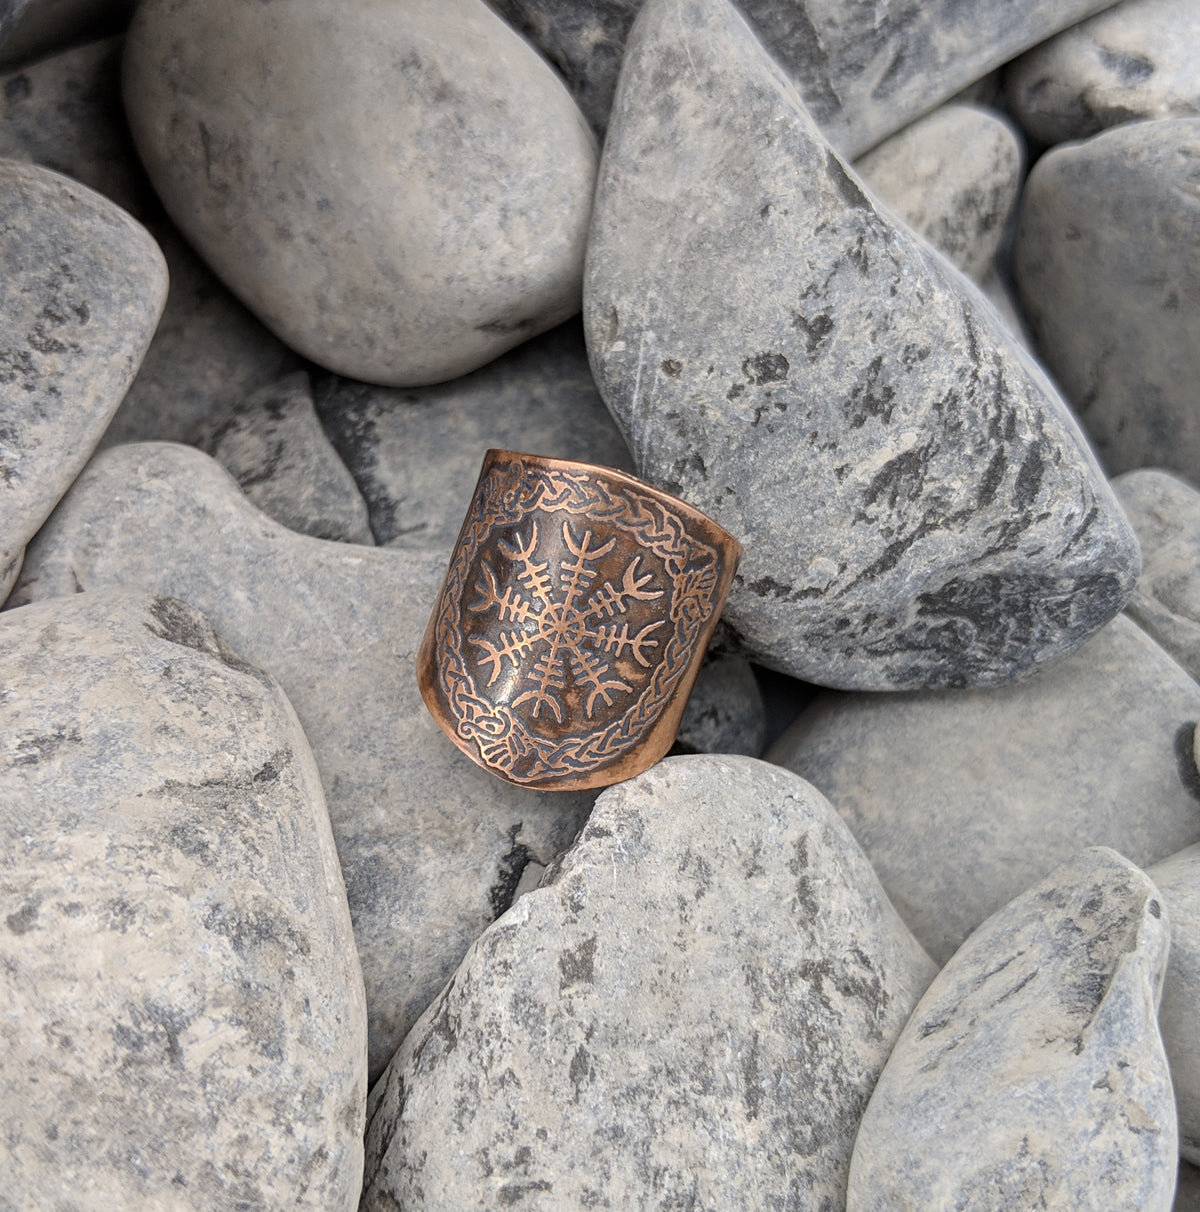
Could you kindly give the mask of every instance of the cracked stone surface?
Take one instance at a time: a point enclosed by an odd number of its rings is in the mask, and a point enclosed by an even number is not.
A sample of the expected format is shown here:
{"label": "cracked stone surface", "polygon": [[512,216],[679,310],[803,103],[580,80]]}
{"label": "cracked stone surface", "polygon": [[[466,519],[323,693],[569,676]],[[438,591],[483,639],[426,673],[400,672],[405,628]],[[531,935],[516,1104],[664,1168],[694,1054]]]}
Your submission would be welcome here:
{"label": "cracked stone surface", "polygon": [[278,679],[296,710],[320,767],[366,983],[371,1080],[382,1070],[413,1022],[445,982],[473,940],[508,904],[527,860],[550,861],[575,835],[593,797],[531,792],[502,783],[472,763],[446,739],[421,702],[415,674],[416,651],[445,568],[441,557],[332,542],[290,532],[254,508],[218,463],[197,450],[169,443],[113,446],[96,456],[31,548],[13,603],[111,586],[179,597],[204,612],[235,651]]}
{"label": "cracked stone surface", "polygon": [[159,319],[167,290],[167,272],[160,250],[146,230],[123,210],[90,189],[39,166],[0,159],[0,602],[15,580],[24,547],[86,463],[133,378]]}
{"label": "cracked stone surface", "polygon": [[6,1208],[157,1209],[180,1207],[354,1209],[359,1194],[366,1090],[366,1021],[362,979],[317,767],[294,712],[277,683],[232,654],[200,613],[176,600],[88,592],[0,614],[0,1024],[0,1156]]}
{"label": "cracked stone surface", "polygon": [[1156,1019],[1171,935],[1160,895],[1147,875],[1110,849],[1096,848],[1080,853],[981,925],[929,986],[897,1042],[862,1120],[850,1169],[846,1211],[959,1207],[998,1212],[1029,1208],[1127,1209],[1170,1212],[1176,1177],[1176,1119],[1169,1074]]}
{"label": "cracked stone surface", "polygon": [[260,4],[257,0],[150,0],[140,6],[126,39],[124,70],[126,108],[135,142],[167,210],[218,275],[283,342],[330,370],[371,382],[408,385],[436,382],[466,373],[577,312],[596,157],[595,140],[569,94],[547,64],[480,0],[417,0],[399,7],[379,0],[326,0],[301,6]]}
{"label": "cracked stone surface", "polygon": [[1118,126],[1084,141],[1061,145],[1044,154],[1033,167],[1025,186],[1013,254],[1014,277],[1035,339],[1048,367],[1078,415],[1111,475],[1139,467],[1161,467],[1200,479],[1200,413],[1195,406],[1195,386],[1200,377],[1200,345],[1196,318],[1200,311],[1200,116]]}
{"label": "cracked stone surface", "polygon": [[1075,852],[1081,841],[1112,847],[1144,867],[1200,840],[1200,780],[1192,751],[1200,706],[1200,686],[1134,623],[1121,616],[1067,661],[1016,686],[980,692],[918,693],[889,696],[821,694],[767,755],[814,783],[835,805],[868,855],[894,904],[934,959],[944,963],[975,926]]}
{"label": "cracked stone surface", "polygon": [[784,1208],[840,1206],[857,1122],[893,1040],[934,970],[883,895],[868,864],[829,804],[801,779],[752,758],[673,757],[603,793],[576,845],[473,946],[455,976],[415,1027],[370,1097],[363,1209],[626,1208]]}
{"label": "cracked stone surface", "polygon": [[602,160],[588,257],[584,314],[595,380],[628,440],[641,475],[705,510],[741,540],[747,550],[724,615],[752,660],[808,681],[850,689],[997,684],[1068,653],[1118,611],[1134,588],[1139,562],[1136,541],[1066,406],[998,318],[925,244],[880,211],[818,133],[795,91],[727,0],[648,0],[631,38]]}

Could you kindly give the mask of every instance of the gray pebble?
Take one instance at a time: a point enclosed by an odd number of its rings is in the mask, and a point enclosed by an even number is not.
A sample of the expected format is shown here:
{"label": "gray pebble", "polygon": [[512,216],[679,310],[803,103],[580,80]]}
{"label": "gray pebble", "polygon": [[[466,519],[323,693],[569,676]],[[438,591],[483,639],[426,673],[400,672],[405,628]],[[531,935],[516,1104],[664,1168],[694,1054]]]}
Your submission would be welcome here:
{"label": "gray pebble", "polygon": [[851,1164],[846,1212],[968,1208],[975,1212],[1013,1212],[1018,1209],[1169,1212],[1176,1181],[1176,1127],[1170,1077],[1155,1019],[1171,935],[1157,890],[1147,876],[1111,849],[1086,850],[986,921],[956,953],[925,993],[893,1049],[862,1121]]}
{"label": "gray pebble", "polygon": [[759,757],[765,746],[767,724],[763,697],[750,664],[739,657],[710,655],[702,665],[682,718],[676,743],[676,751],[682,753],[734,754]]}
{"label": "gray pebble", "polygon": [[865,859],[828,803],[803,781],[751,758],[671,757],[634,779],[604,791],[576,845],[473,946],[455,976],[412,1031],[369,1100],[364,1212],[387,1209],[604,1208],[830,1208],[841,1206],[853,1136],[877,1072],[933,969],[889,905]]}
{"label": "gray pebble", "polygon": [[818,133],[786,79],[727,0],[648,0],[631,37],[603,156],[589,248],[584,315],[596,381],[627,437],[642,475],[711,514],[747,549],[724,615],[751,659],[808,681],[859,689],[1000,683],[1073,649],[1121,608],[1136,582],[1137,543],[1066,407],[994,314],[929,247],[878,209]]}

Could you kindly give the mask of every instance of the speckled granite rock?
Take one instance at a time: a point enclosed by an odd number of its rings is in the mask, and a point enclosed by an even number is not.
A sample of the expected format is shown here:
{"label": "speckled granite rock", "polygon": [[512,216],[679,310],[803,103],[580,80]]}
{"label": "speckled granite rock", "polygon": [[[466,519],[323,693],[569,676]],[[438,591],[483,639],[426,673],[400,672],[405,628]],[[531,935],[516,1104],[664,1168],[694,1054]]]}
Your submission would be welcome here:
{"label": "speckled granite rock", "polygon": [[858,1118],[893,1039],[934,970],[884,898],[868,865],[829,805],[804,782],[751,758],[677,757],[603,793],[579,840],[545,880],[478,940],[451,981],[413,1030],[370,1098],[363,1210],[493,1209],[511,1205],[551,1208],[767,1208],[840,1206]]}
{"label": "speckled granite rock", "polygon": [[709,656],[702,666],[682,718],[676,743],[676,751],[682,753],[734,754],[758,757],[765,747],[766,719],[763,697],[752,669],[748,662],[736,657]]}
{"label": "speckled granite rock", "polygon": [[294,706],[318,761],[342,867],[366,984],[372,1077],[380,1072],[416,1018],[449,976],[473,939],[507,905],[527,859],[547,862],[573,838],[592,797],[539,794],[505,785],[471,763],[443,735],[422,704],[415,678],[416,651],[445,568],[442,557],[328,542],[289,532],[252,507],[224,470],[202,452],[168,443],[112,447],[95,457],[31,548],[14,601],[116,586],[176,596],[201,609],[237,652],[278,679]]}
{"label": "speckled granite rock", "polygon": [[0,1017],[0,1159],[6,1208],[75,1209],[254,1208],[354,1209],[361,1179],[366,1027],[362,980],[316,764],[291,707],[276,683],[231,653],[200,614],[179,601],[88,593],[0,614]]}
{"label": "speckled granite rock", "polygon": [[1090,136],[1112,126],[1136,120],[1200,114],[1200,76],[1195,67],[1200,58],[1200,11],[1192,0],[1124,0],[1116,5],[1046,41],[1012,63],[1006,71],[1005,92],[1010,110],[1031,137],[1046,145]]}
{"label": "speckled granite rock", "polygon": [[943,106],[894,135],[857,161],[854,168],[877,196],[971,278],[982,282],[994,260],[1019,195],[1022,178],[1022,146],[1018,135],[1009,122],[999,113],[975,106],[952,104]]}
{"label": "speckled granite rock", "polygon": [[1197,1008],[1200,1004],[1200,845],[1194,845],[1149,868],[1147,873],[1161,892],[1171,927],[1171,947],[1160,1012],[1160,1024],[1174,1086],[1179,1119],[1180,1153],[1191,1163],[1200,1163],[1200,1023],[1197,1018]]}
{"label": "speckled granite rock", "polygon": [[192,443],[223,464],[256,507],[290,529],[316,537],[373,545],[366,505],[352,477],[328,441],[315,413],[308,373],[299,370],[237,404],[216,410],[191,435]]}
{"label": "speckled granite rock", "polygon": [[1200,479],[1200,414],[1195,405],[1196,382],[1200,379],[1200,170],[1200,118],[1179,118],[1116,127],[1084,142],[1062,145],[1039,158],[1026,183],[1014,251],[1015,277],[1033,334],[1048,366],[1081,418],[1110,473],[1157,465]]}
{"label": "speckled granite rock", "polygon": [[488,448],[509,449],[633,470],[630,453],[598,393],[589,368],[580,325],[576,320],[525,344],[473,374],[444,384],[417,390],[387,389],[328,375],[315,384],[316,408],[332,443],[353,474],[368,505],[373,533],[380,544],[434,549],[447,559],[457,537]]}
{"label": "speckled granite rock", "polygon": [[752,659],[809,681],[857,689],[998,683],[1069,651],[1118,611],[1135,585],[1137,543],[1064,405],[994,315],[928,247],[879,211],[822,139],[786,80],[727,0],[647,0],[632,34],[604,150],[588,256],[584,316],[596,382],[625,432],[643,476],[707,511],[740,539],[747,550],[724,615]]}
{"label": "speckled granite rock", "polygon": [[124,65],[126,106],[135,141],[168,211],[218,274],[283,341],[328,369],[372,382],[409,386],[460,376],[578,310],[584,242],[594,180],[595,142],[582,116],[553,71],[480,0],[415,0],[400,7],[371,0],[323,0],[303,5],[265,5],[253,0],[146,0],[127,35]]}
{"label": "speckled granite rock", "polygon": [[879,1080],[857,1136],[849,1180],[846,1211],[968,1208],[980,1212],[1049,1208],[1169,1212],[1176,1181],[1176,1127],[1170,1077],[1155,1019],[1171,933],[1156,889],[1146,875],[1113,851],[1099,848],[1081,853],[981,925],[936,978],[904,1029]]}
{"label": "speckled granite rock", "polygon": [[167,290],[166,268],[156,243],[131,216],[85,186],[36,166],[0,159],[0,602],[4,599],[16,575],[24,547],[85,464],[133,378],[159,318]]}
{"label": "speckled granite rock", "polygon": [[1042,672],[1022,685],[972,693],[932,693],[886,696],[822,694],[767,755],[813,782],[838,808],[875,867],[892,901],[931,955],[943,963],[976,925],[1076,851],[1082,842],[1110,845],[1144,867],[1200,839],[1200,780],[1193,756],[1193,737],[1200,714],[1200,687],[1132,622],[1121,616],[1061,666]]}

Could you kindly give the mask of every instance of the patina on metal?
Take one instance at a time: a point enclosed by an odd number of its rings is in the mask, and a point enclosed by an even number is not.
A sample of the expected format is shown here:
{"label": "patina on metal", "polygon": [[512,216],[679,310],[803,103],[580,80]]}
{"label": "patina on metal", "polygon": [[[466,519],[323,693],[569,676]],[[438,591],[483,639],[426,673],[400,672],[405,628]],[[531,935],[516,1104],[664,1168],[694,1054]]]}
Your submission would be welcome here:
{"label": "patina on metal", "polygon": [[489,450],[418,657],[419,684],[427,707],[451,740],[475,762],[509,782],[543,790],[572,790],[609,785],[641,772],[668,752],[741,555],[739,542],[699,510],[618,470],[532,455]]}

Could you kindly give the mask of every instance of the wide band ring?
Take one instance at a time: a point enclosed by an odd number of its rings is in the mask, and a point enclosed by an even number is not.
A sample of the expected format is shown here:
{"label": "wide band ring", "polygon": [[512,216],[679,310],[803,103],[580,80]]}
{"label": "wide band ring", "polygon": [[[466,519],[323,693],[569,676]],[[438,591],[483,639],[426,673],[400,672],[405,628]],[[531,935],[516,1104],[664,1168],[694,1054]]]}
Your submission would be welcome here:
{"label": "wide band ring", "polygon": [[450,739],[475,762],[509,782],[542,790],[575,790],[617,783],[649,767],[669,750],[741,555],[741,546],[728,532],[692,506],[615,469],[507,451],[489,450],[420,649],[417,674],[425,704]]}

